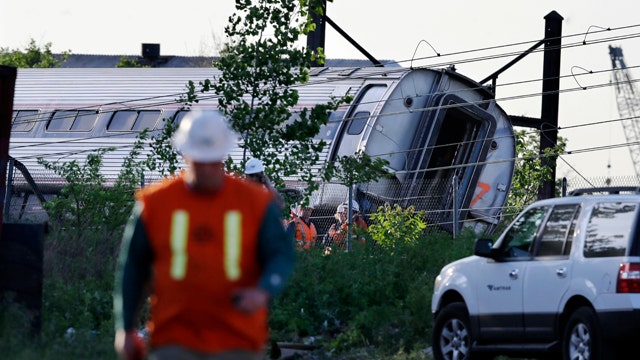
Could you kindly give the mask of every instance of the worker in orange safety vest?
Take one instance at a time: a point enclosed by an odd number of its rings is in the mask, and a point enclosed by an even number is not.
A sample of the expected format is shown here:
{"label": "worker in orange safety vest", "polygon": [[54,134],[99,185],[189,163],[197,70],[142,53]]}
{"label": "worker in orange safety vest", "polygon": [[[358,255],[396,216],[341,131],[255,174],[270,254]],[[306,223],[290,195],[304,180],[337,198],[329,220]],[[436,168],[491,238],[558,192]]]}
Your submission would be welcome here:
{"label": "worker in orange safety vest", "polygon": [[288,223],[287,228],[287,232],[294,235],[297,250],[305,250],[313,248],[315,245],[317,237],[317,232],[315,224],[310,219],[314,207],[311,205],[306,206],[298,205],[292,209],[291,214],[292,218]]}
{"label": "worker in orange safety vest", "polygon": [[[339,205],[334,216],[337,221],[338,222],[331,225],[328,232],[330,243],[335,249],[347,249],[347,243],[346,239],[348,230],[349,222],[347,221],[348,217],[348,203],[345,202]],[[360,209],[358,203],[353,199],[351,208],[352,210],[352,216],[351,223],[354,228],[368,229],[368,225],[360,214]],[[365,242],[365,238],[361,238],[359,239],[360,244]]]}

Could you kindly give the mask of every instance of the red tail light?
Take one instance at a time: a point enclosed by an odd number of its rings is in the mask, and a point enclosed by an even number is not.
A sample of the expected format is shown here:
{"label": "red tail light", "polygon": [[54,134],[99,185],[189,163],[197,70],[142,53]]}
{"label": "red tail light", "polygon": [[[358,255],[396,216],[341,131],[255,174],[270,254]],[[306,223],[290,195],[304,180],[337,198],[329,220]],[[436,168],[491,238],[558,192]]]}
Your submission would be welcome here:
{"label": "red tail light", "polygon": [[640,293],[640,263],[624,263],[620,265],[618,274],[617,285],[617,293]]}

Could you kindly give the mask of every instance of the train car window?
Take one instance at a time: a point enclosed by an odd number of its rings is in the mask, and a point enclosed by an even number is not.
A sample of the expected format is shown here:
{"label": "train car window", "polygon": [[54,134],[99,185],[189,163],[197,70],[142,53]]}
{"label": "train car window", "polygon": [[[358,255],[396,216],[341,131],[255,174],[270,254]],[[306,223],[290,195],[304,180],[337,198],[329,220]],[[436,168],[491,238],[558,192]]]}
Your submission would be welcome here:
{"label": "train car window", "polygon": [[136,120],[133,126],[133,131],[142,131],[146,129],[153,130],[155,127],[161,114],[160,110],[155,110],[153,111],[140,111]]}
{"label": "train car window", "polygon": [[[180,110],[174,115],[174,119],[173,122],[176,127],[179,126],[179,125],[182,120],[191,110]],[[206,113],[211,113],[211,116],[216,117],[224,117],[224,116],[221,111],[213,110],[201,110]]]}
{"label": "train car window", "polygon": [[175,125],[177,127],[185,116],[189,113],[189,110],[179,110],[174,116],[173,122]]}
{"label": "train car window", "polygon": [[354,114],[354,115],[350,122],[349,127],[347,130],[347,135],[357,135],[361,133],[365,127],[371,112],[366,111],[362,111]]}
{"label": "train car window", "polygon": [[289,118],[289,119],[286,120],[285,124],[288,125],[301,120],[300,114],[297,112],[293,112]]}
{"label": "train car window", "polygon": [[321,126],[319,133],[315,137],[316,139],[333,140],[336,135],[338,127],[343,120],[346,112],[344,111],[332,111],[329,115],[328,121],[326,125]]}
{"label": "train car window", "polygon": [[98,117],[98,112],[95,110],[83,110],[78,112],[76,118],[72,125],[70,130],[73,131],[86,132],[91,131],[94,127],[97,121]]}
{"label": "train car window", "polygon": [[69,131],[76,117],[77,111],[72,111],[64,110],[62,111],[55,111],[52,115],[47,125],[46,130],[54,132],[65,131]]}
{"label": "train car window", "polygon": [[[313,139],[319,140],[323,140],[332,141],[336,134],[337,130],[345,115],[346,111],[334,111],[329,113],[327,124],[321,126],[318,133]],[[286,122],[287,125],[300,120],[300,116],[298,112],[293,112],[291,116]]]}
{"label": "train car window", "polygon": [[37,119],[38,111],[36,110],[20,110],[16,111],[13,111],[12,122],[12,132],[26,132],[31,131],[34,127]]}
{"label": "train car window", "polygon": [[117,111],[113,114],[111,119],[107,127],[107,131],[130,131],[132,128],[138,115],[137,111],[126,110],[128,111]]}

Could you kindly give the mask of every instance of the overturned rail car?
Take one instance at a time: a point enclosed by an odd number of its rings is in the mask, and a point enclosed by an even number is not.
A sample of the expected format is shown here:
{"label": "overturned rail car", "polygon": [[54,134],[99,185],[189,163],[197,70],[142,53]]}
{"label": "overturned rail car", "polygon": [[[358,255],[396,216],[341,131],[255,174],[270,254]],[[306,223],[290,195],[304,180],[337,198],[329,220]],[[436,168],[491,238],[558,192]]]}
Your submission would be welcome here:
{"label": "overturned rail car", "polygon": [[[515,151],[515,138],[507,114],[497,105],[488,89],[450,69],[408,68],[329,68],[312,68],[310,82],[298,87],[300,99],[296,110],[329,101],[332,96],[352,95],[355,100],[330,114],[329,122],[317,136],[329,142],[320,157],[322,164],[361,150],[371,156],[387,159],[394,177],[356,186],[355,195],[365,213],[374,211],[383,203],[398,204],[426,211],[429,221],[451,232],[468,225],[476,230],[491,231],[499,220],[512,180]],[[185,91],[188,80],[196,82],[217,76],[214,68],[116,68],[110,69],[56,68],[52,69],[19,69],[16,84],[9,154],[28,169],[40,192],[53,193],[62,184],[37,163],[40,157],[53,161],[83,161],[89,152],[108,147],[116,148],[105,155],[103,172],[107,178],[115,178],[138,133],[146,128],[157,130],[164,125],[164,119],[180,119],[186,110],[176,101]],[[347,188],[337,183],[323,182],[311,200],[328,214],[348,198]],[[199,102],[192,106],[216,112],[217,98],[201,96]],[[28,196],[15,182],[10,188],[17,196]],[[230,153],[236,162],[241,162],[242,150],[238,147]],[[294,177],[285,181],[293,187],[298,183]],[[148,174],[147,179],[153,179],[155,174]]]}

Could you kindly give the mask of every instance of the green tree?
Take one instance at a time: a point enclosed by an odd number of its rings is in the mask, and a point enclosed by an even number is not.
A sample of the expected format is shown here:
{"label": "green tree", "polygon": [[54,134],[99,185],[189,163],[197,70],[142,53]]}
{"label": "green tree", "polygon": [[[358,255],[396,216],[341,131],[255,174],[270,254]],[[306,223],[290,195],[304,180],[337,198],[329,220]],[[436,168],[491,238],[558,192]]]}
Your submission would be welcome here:
{"label": "green tree", "polygon": [[23,50],[18,49],[0,48],[0,65],[11,66],[19,68],[50,68],[59,67],[68,57],[71,52],[69,51],[64,51],[60,57],[55,57],[51,51],[51,43],[47,43],[41,46],[38,45],[34,39],[31,39],[29,45]]}
{"label": "green tree", "polygon": [[386,159],[372,157],[360,150],[356,152],[353,156],[346,156],[338,157],[335,162],[328,164],[325,174],[325,180],[333,180],[337,179],[340,183],[348,187],[352,187],[357,184],[361,183],[365,183],[376,180],[382,177],[390,177],[392,176],[386,168],[389,164]]}
{"label": "green tree", "polygon": [[315,28],[309,10],[322,12],[321,0],[262,0],[256,1],[236,0],[236,13],[231,15],[225,33],[229,41],[225,44],[218,61],[214,64],[222,73],[217,79],[203,81],[198,88],[191,82],[188,97],[192,101],[197,90],[203,92],[214,91],[219,97],[219,108],[229,120],[232,128],[242,137],[243,159],[240,164],[227,163],[232,170],[240,170],[250,155],[261,159],[266,167],[266,172],[278,188],[283,188],[283,177],[296,175],[307,184],[306,197],[319,187],[315,179],[323,176],[316,171],[322,149],[326,146],[326,141],[313,139],[328,120],[329,112],[336,109],[339,105],[350,101],[351,97],[346,96],[292,113],[291,109],[298,104],[299,95],[294,86],[307,83],[309,79],[309,67],[312,60],[324,60],[322,49],[310,49],[295,46],[299,38]]}
{"label": "green tree", "polygon": [[505,220],[509,220],[523,208],[528,205],[537,200],[538,188],[542,182],[551,178],[552,174],[552,168],[542,166],[542,156],[548,156],[554,160],[566,149],[566,141],[563,137],[558,137],[557,145],[553,148],[546,149],[541,156],[539,143],[540,135],[540,130],[530,131],[520,130],[515,132],[516,144],[516,154],[514,174],[511,189],[507,200]]}
{"label": "green tree", "polygon": [[178,125],[175,121],[175,115],[168,118],[162,118],[163,123],[162,130],[150,134],[146,131],[142,133],[138,136],[138,141],[146,143],[149,149],[145,162],[146,169],[153,172],[157,171],[162,177],[166,176],[173,175],[180,170],[180,161],[178,153],[171,144],[171,138],[177,129]]}

